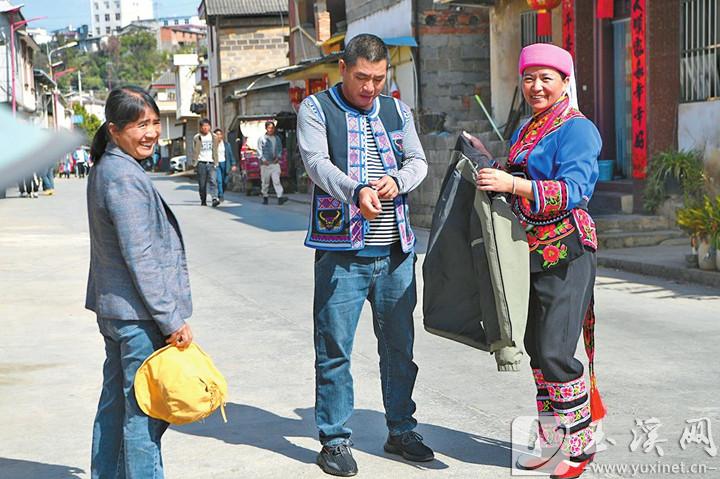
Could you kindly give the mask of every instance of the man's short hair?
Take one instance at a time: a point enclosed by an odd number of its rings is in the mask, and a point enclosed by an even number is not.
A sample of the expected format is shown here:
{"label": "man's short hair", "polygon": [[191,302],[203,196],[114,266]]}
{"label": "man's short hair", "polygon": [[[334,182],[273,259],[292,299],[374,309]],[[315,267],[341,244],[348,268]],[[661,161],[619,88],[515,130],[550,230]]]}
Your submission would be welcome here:
{"label": "man's short hair", "polygon": [[385,60],[389,63],[389,52],[387,47],[383,40],[376,35],[364,33],[356,36],[351,39],[346,46],[342,58],[346,65],[350,67],[355,65],[360,57],[372,63],[376,63]]}
{"label": "man's short hair", "polygon": [[217,128],[212,132],[217,133],[223,133],[223,130],[221,128]]}
{"label": "man's short hair", "polygon": [[269,120],[265,122],[265,127],[267,130],[267,127],[273,125],[271,126],[275,126],[275,123],[272,121]]}
{"label": "man's short hair", "polygon": [[209,125],[211,124],[210,120],[206,118],[200,120],[199,125],[200,126],[207,125],[205,124]]}

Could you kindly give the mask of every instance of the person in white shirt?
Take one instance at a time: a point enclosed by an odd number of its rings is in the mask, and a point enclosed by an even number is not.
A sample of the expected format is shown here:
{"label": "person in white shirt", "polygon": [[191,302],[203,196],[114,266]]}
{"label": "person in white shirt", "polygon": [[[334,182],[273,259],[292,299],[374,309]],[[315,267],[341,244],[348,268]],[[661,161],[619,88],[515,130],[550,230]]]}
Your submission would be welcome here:
{"label": "person in white shirt", "polygon": [[218,152],[218,140],[211,132],[211,125],[209,119],[204,119],[200,121],[200,132],[196,134],[193,140],[193,145],[192,160],[197,172],[201,205],[206,206],[207,190],[209,186],[213,207],[217,207],[220,203],[218,197],[217,176],[216,169],[219,165]]}

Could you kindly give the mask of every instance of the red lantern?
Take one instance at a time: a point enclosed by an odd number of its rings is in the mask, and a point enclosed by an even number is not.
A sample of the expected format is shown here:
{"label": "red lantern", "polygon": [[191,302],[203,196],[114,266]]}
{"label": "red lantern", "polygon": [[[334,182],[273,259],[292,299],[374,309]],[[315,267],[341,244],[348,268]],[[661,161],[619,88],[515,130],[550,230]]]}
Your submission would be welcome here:
{"label": "red lantern", "polygon": [[599,19],[612,19],[614,16],[614,0],[598,0],[597,4],[596,17]]}
{"label": "red lantern", "polygon": [[560,5],[561,0],[527,0],[529,7],[537,12],[537,36],[552,36],[552,18],[550,10]]}

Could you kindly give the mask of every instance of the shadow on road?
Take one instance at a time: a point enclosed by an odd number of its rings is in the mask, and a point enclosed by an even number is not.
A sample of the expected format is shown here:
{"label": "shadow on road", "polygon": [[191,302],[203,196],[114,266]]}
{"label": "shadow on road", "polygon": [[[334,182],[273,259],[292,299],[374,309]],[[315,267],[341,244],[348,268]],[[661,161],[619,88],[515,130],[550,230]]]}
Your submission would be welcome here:
{"label": "shadow on road", "polygon": [[596,288],[600,287],[617,291],[621,291],[636,295],[652,295],[658,299],[672,299],[681,298],[701,300],[711,300],[720,298],[718,291],[712,287],[690,283],[678,282],[656,277],[639,275],[634,273],[606,268],[600,268],[598,272],[599,277],[596,283]]}
{"label": "shadow on road", "polygon": [[[314,463],[319,449],[309,449],[295,445],[287,438],[300,437],[315,438],[314,408],[295,409],[298,418],[287,418],[250,405],[228,403],[226,407],[228,423],[224,424],[219,414],[215,414],[203,422],[174,428],[181,433],[214,438],[230,444],[247,445],[274,452],[303,463]],[[431,424],[420,424],[416,430],[424,436],[426,443],[438,453],[465,463],[478,464],[510,468],[511,460],[511,443]],[[354,430],[353,440],[355,449],[383,458],[404,462],[399,457],[385,453],[382,447],[387,433],[384,416],[381,412],[364,409],[356,409],[349,424]],[[448,465],[437,459],[429,463],[407,463],[420,469],[447,469]]]}
{"label": "shadow on road", "polygon": [[[273,198],[272,208],[262,205],[257,201],[243,201],[238,193],[228,191],[225,197],[233,202],[227,202],[213,210],[234,216],[233,220],[271,232],[282,232],[303,231],[307,230],[307,214],[301,215],[285,206],[277,208]],[[182,203],[174,202],[167,203],[172,207],[178,207],[199,206],[198,185],[190,182],[188,177],[155,176],[152,181],[161,182],[172,182],[177,184],[173,189],[184,191],[192,191],[196,193],[191,200],[184,199]],[[198,214],[205,213],[198,209]],[[208,195],[208,205],[211,200]]]}
{"label": "shadow on road", "polygon": [[77,479],[81,477],[79,474],[84,474],[85,470],[75,467],[41,463],[30,461],[6,458],[0,457],[0,476],[10,478],[54,479]]}

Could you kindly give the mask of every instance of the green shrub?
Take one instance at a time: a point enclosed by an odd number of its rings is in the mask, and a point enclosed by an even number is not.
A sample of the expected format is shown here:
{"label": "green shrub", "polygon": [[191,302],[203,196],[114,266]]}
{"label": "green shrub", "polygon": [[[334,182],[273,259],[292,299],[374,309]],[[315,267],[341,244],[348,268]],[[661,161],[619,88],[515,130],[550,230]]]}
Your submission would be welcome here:
{"label": "green shrub", "polygon": [[645,209],[653,213],[658,209],[667,198],[666,187],[667,182],[674,179],[680,184],[683,194],[684,203],[686,207],[696,205],[701,202],[705,179],[702,155],[696,151],[675,151],[669,150],[654,155],[649,165],[645,188],[643,193]]}

